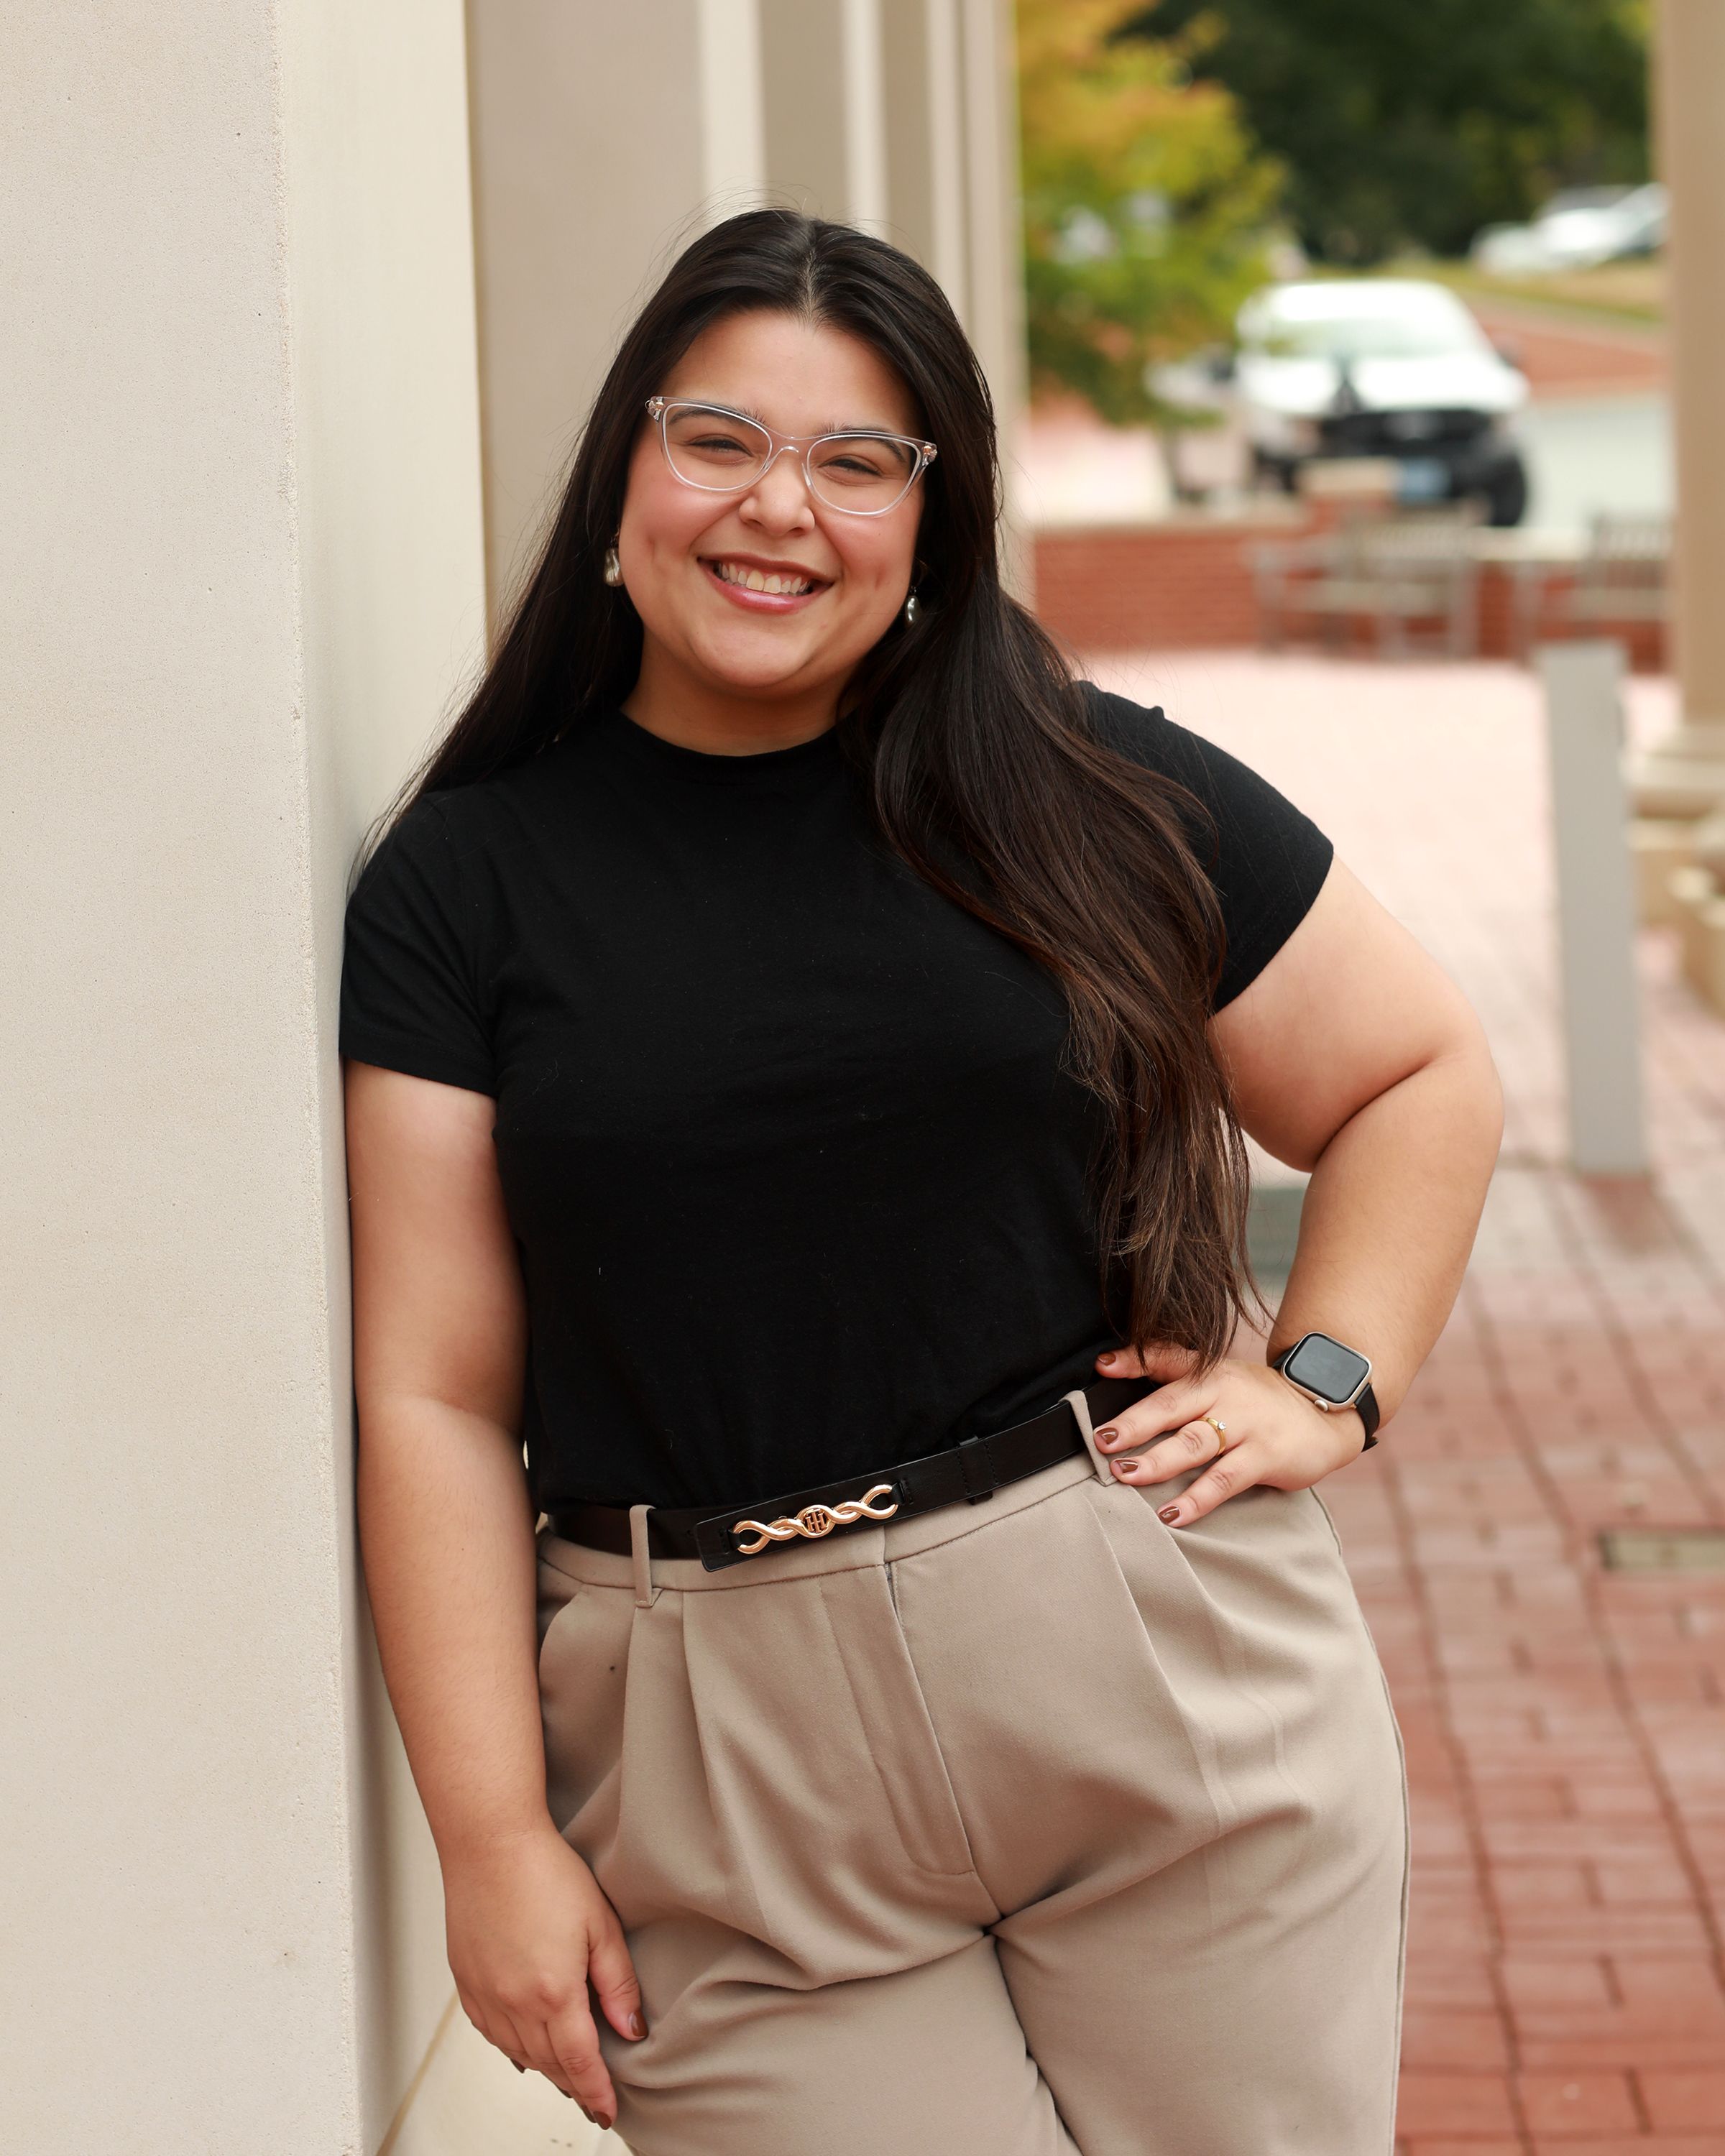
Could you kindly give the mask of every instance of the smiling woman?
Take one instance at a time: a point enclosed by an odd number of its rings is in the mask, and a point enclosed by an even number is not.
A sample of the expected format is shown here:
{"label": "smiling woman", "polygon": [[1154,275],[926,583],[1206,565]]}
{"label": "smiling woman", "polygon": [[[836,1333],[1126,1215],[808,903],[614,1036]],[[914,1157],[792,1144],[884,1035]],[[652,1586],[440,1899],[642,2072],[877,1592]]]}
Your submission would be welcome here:
{"label": "smiling woman", "polygon": [[[451,1965],[475,2025],[649,2156],[889,2156],[988,2147],[1004,2156],[1384,2156],[1390,2140],[1405,1856],[1404,1786],[1380,1673],[1314,1484],[1357,1457],[1397,1405],[1453,1298],[1497,1141],[1492,1074],[1466,1006],[1288,801],[1196,736],[1080,682],[999,582],[993,424],[978,366],[934,281],[878,239],[786,213],[752,213],[698,240],[631,328],[596,404],[551,536],[485,678],[367,865],[352,902],[345,986],[363,1550],[384,1667],[444,1865]],[[1243,1132],[1312,1174],[1269,1362],[1229,1350],[1245,1308]]]}

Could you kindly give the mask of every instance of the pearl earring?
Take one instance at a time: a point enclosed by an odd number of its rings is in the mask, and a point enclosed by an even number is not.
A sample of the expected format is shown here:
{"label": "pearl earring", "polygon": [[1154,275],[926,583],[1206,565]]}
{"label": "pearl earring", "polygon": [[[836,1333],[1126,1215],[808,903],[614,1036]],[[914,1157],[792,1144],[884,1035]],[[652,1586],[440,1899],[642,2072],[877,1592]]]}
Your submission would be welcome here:
{"label": "pearl earring", "polygon": [[913,625],[917,617],[918,603],[916,593],[912,590],[908,595],[903,610],[903,617],[906,626]]}
{"label": "pearl earring", "polygon": [[621,586],[624,581],[618,547],[614,544],[607,549],[603,559],[603,574],[604,583],[614,588]]}

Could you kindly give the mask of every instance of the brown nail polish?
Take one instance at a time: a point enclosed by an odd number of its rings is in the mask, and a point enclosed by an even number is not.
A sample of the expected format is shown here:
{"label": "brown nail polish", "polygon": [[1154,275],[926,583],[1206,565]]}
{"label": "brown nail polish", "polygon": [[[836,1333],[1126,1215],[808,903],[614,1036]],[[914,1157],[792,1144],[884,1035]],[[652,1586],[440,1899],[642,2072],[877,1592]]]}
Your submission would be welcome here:
{"label": "brown nail polish", "polygon": [[1118,1441],[1121,1434],[1117,1427],[1109,1426],[1094,1433],[1096,1444],[1100,1446],[1109,1445]]}
{"label": "brown nail polish", "polygon": [[1114,1472],[1123,1480],[1129,1477],[1136,1471],[1138,1463],[1135,1460],[1126,1459],[1117,1459],[1111,1463]]}
{"label": "brown nail polish", "polygon": [[628,2019],[627,2027],[628,2032],[631,2038],[639,2040],[644,2033],[639,2014],[631,2013]]}
{"label": "brown nail polish", "polygon": [[1099,1355],[1097,1358],[1098,1363],[1101,1364],[1113,1363],[1118,1358],[1114,1351],[1106,1351]]}
{"label": "brown nail polish", "polygon": [[1158,1517],[1160,1520],[1171,1526],[1178,1522],[1179,1517],[1179,1508],[1177,1503],[1172,1503],[1158,1510]]}

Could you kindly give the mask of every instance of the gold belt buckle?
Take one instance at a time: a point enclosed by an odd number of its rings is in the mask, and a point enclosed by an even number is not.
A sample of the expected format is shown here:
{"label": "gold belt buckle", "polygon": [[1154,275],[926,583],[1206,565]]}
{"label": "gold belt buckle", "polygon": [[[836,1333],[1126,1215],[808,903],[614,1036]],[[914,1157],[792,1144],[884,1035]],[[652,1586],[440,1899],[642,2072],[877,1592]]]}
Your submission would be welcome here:
{"label": "gold belt buckle", "polygon": [[820,1538],[840,1526],[850,1525],[863,1518],[882,1521],[891,1517],[900,1507],[897,1497],[882,1507],[876,1501],[892,1496],[892,1483],[881,1481],[857,1499],[844,1501],[830,1507],[817,1502],[806,1505],[795,1516],[783,1516],[769,1524],[749,1518],[735,1522],[729,1531],[735,1536],[753,1533],[754,1541],[738,1543],[739,1554],[755,1556],[773,1543],[796,1537]]}

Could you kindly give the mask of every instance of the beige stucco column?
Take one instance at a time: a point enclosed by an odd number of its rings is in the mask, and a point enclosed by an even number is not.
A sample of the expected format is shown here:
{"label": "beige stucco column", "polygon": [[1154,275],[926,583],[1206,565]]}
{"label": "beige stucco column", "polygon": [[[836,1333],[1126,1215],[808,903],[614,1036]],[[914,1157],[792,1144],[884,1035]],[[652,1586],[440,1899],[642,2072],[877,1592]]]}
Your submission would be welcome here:
{"label": "beige stucco column", "polygon": [[33,2156],[368,2156],[382,2142],[449,1999],[435,1871],[377,1681],[354,1561],[344,1202],[335,1024],[341,907],[355,844],[419,751],[482,634],[479,459],[462,16],[455,0],[236,0],[190,10],[59,0],[4,8],[0,448],[8,501],[0,526],[0,797],[6,816],[0,951],[6,1164],[0,1188],[0,1436],[8,1712],[0,1771],[6,1852],[0,1922],[0,2147]]}
{"label": "beige stucco column", "polygon": [[996,406],[1005,482],[1005,564],[1008,581],[1027,602],[1034,598],[1030,542],[1017,506],[1020,485],[1016,449],[1027,401],[1027,361],[1024,313],[1015,44],[1010,0],[963,0],[968,284],[963,319],[988,377]]}
{"label": "beige stucco column", "polygon": [[1654,80],[1657,165],[1671,191],[1670,292],[1672,415],[1678,500],[1674,559],[1676,654],[1681,701],[1681,727],[1637,771],[1638,805],[1650,814],[1696,814],[1725,797],[1725,402],[1720,396],[1720,353],[1725,350],[1725,8],[1717,0],[1660,0],[1656,18]]}

